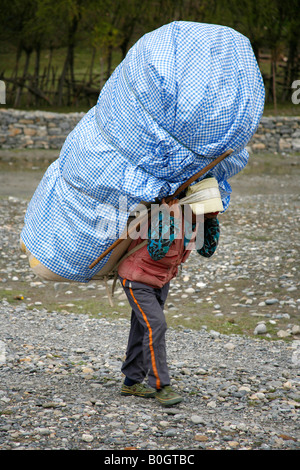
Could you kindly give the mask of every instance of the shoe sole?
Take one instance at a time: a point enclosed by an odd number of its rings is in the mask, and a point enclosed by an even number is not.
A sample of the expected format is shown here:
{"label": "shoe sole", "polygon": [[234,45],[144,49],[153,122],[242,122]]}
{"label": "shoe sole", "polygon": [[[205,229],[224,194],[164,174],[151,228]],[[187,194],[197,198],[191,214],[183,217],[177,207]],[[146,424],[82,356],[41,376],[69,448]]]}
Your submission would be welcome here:
{"label": "shoe sole", "polygon": [[156,396],[156,398],[161,405],[166,407],[174,405],[179,403],[183,401],[183,399],[181,397],[175,398],[168,400],[164,400]]}
{"label": "shoe sole", "polygon": [[153,394],[146,394],[148,395],[143,394],[126,392],[121,392],[121,395],[124,396],[138,396],[144,398],[153,398],[155,397],[155,393]]}
{"label": "shoe sole", "polygon": [[146,394],[144,393],[135,392],[123,390],[121,390],[121,395],[124,396],[138,396],[144,398],[154,398],[156,394],[156,392],[150,392]]}

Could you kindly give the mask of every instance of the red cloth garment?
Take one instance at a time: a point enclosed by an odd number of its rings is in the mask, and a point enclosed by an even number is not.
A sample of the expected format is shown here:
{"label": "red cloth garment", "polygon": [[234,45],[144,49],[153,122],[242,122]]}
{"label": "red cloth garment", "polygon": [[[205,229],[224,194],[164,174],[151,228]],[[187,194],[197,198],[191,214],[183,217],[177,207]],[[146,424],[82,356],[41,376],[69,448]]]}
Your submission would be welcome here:
{"label": "red cloth garment", "polygon": [[[173,278],[176,277],[180,264],[185,262],[190,254],[191,251],[185,248],[184,243],[184,222],[182,218],[180,234],[178,234],[165,256],[159,260],[153,260],[150,256],[146,246],[142,247],[123,260],[120,264],[118,271],[119,276],[126,279],[142,283],[152,287],[159,288],[163,286]],[[128,250],[129,251],[142,242],[141,238],[133,241]]]}

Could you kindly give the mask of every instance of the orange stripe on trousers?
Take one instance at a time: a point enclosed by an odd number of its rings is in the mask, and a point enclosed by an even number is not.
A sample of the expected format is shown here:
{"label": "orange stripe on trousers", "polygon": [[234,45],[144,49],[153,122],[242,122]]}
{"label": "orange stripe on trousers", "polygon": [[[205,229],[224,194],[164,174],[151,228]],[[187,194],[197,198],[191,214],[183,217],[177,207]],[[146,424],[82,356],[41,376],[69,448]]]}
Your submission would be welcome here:
{"label": "orange stripe on trousers", "polygon": [[151,361],[154,374],[156,378],[156,388],[160,390],[160,381],[157,369],[155,360],[155,356],[153,347],[153,343],[152,330],[148,320],[145,314],[134,296],[133,292],[131,288],[129,288],[132,297],[138,308],[142,314],[142,315],[147,326],[149,331],[149,345],[151,357]]}

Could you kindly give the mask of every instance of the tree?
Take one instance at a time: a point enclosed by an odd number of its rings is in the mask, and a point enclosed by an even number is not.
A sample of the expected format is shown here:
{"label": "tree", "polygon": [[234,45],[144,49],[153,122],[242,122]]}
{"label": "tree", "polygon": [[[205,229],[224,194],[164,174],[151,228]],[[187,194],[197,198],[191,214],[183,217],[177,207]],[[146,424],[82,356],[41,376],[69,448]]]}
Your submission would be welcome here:
{"label": "tree", "polygon": [[36,51],[36,65],[35,70],[36,74],[34,78],[32,86],[36,88],[37,87],[37,83],[40,47],[42,38],[38,31],[33,27],[35,15],[37,7],[37,1],[33,0],[10,0],[12,1],[3,0],[1,5],[2,9],[0,17],[1,19],[1,23],[2,39],[7,40],[15,45],[17,50],[16,57],[15,71],[11,79],[18,77],[20,59],[23,52],[25,53],[25,61],[22,76],[16,91],[14,106],[19,106],[21,101],[22,89],[22,85],[25,81],[27,77],[30,60],[32,52]]}
{"label": "tree", "polygon": [[56,34],[60,38],[60,42],[66,46],[66,54],[61,74],[59,79],[57,91],[57,104],[61,106],[63,98],[63,88],[67,79],[67,75],[69,72],[70,80],[70,84],[73,90],[75,85],[74,68],[74,51],[76,43],[76,36],[78,31],[83,9],[85,8],[85,4],[84,0],[57,0],[54,2],[51,0],[40,0],[38,6],[37,17],[42,24],[48,23],[46,28],[51,38]]}
{"label": "tree", "polygon": [[[274,102],[276,111],[277,99],[287,99],[291,84],[299,75],[300,25],[299,0],[256,0],[151,0],[144,2],[136,0],[49,0],[0,0],[0,41],[15,51],[15,64],[10,77],[4,77],[14,88],[14,106],[20,106],[24,100],[24,89],[28,89],[27,104],[34,103],[37,107],[42,99],[57,105],[74,104],[82,94],[92,99],[112,73],[116,65],[122,60],[133,43],[144,34],[174,20],[182,20],[221,24],[233,27],[249,38],[265,80],[267,91],[267,99]],[[75,52],[78,45],[83,45],[90,55],[90,62],[84,74],[84,78],[79,80],[76,74]],[[49,49],[49,61],[41,77],[41,52]],[[93,69],[99,59],[101,74],[97,87],[92,88],[95,78]],[[46,95],[51,92],[46,87],[48,80],[52,69],[53,87],[51,99]],[[270,55],[270,71],[265,69],[267,63],[262,60],[262,51]],[[63,64],[58,66],[58,49],[63,51]],[[52,66],[52,62],[56,64],[59,76],[56,82],[56,71]]]}

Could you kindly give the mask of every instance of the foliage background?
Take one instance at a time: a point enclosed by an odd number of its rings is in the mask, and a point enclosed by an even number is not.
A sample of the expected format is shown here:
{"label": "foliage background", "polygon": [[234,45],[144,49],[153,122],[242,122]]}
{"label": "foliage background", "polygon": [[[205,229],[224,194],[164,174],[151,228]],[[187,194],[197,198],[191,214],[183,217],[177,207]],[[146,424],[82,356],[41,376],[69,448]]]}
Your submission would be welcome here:
{"label": "foliage background", "polygon": [[94,105],[103,85],[137,39],[149,31],[174,20],[194,21],[226,25],[234,28],[250,39],[264,79],[266,90],[266,110],[271,109],[273,114],[286,109],[288,114],[299,112],[297,106],[291,104],[292,82],[300,78],[300,0],[211,0],[55,0],[1,0],[0,11],[0,79],[4,80],[7,90],[6,103],[11,107],[20,108],[62,110],[86,110]]}

